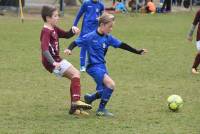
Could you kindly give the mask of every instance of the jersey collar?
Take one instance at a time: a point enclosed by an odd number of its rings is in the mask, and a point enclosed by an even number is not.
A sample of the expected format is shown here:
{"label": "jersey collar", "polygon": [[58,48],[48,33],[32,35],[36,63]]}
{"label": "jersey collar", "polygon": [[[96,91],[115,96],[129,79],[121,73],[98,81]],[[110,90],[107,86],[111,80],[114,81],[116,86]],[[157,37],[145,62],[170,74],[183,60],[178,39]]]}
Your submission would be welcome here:
{"label": "jersey collar", "polygon": [[100,36],[104,36],[106,34],[102,34],[97,31],[99,30],[96,30],[96,33]]}

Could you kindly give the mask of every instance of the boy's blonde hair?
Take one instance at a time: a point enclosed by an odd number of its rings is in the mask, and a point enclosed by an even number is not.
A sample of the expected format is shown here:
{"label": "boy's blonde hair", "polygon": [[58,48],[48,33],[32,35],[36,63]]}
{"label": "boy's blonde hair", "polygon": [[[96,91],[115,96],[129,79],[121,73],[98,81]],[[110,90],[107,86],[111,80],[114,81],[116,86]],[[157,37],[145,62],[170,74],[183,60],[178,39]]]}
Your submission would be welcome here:
{"label": "boy's blonde hair", "polygon": [[114,15],[107,13],[103,13],[98,19],[98,24],[100,27],[101,24],[105,24],[104,25],[110,22],[114,21],[115,18]]}

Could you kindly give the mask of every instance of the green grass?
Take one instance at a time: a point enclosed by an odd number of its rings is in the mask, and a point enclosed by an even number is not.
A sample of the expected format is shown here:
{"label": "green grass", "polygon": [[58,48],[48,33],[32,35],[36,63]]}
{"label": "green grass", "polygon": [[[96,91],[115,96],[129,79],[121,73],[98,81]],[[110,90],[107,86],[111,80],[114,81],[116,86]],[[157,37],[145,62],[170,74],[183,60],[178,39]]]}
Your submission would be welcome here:
{"label": "green grass", "polygon": [[[40,31],[43,25],[40,17],[26,20],[24,24],[21,24],[18,18],[6,16],[7,17],[0,17],[0,35],[1,39],[0,48],[0,131],[1,134],[93,134],[156,134],[200,134],[199,124],[200,120],[200,101],[199,96],[200,92],[199,88],[200,76],[191,75],[191,67],[196,52],[195,43],[188,43],[186,40],[186,35],[193,19],[194,13],[183,12],[159,15],[136,15],[132,17],[128,15],[117,15],[116,22],[113,32],[115,36],[137,48],[147,48],[150,52],[144,56],[135,55],[119,49],[110,48],[107,54],[107,64],[110,75],[116,83],[116,89],[107,107],[111,111],[115,114],[115,118],[110,119],[95,117],[95,111],[98,106],[98,101],[94,103],[90,116],[78,118],[68,114],[70,98],[69,97],[69,81],[66,79],[58,79],[46,71],[42,66],[40,60],[40,43],[39,41]],[[170,112],[167,107],[166,101],[167,97],[172,94],[177,94],[183,97],[184,103],[183,109],[176,113]],[[79,48],[75,49],[72,56],[67,57],[62,53],[64,49],[75,38],[68,40],[60,40],[61,44],[61,51],[62,55],[78,68],[79,66]],[[82,94],[95,91],[95,85],[92,79],[86,74],[82,74]],[[72,13],[60,20],[59,27],[68,28],[72,25],[74,14]]]}

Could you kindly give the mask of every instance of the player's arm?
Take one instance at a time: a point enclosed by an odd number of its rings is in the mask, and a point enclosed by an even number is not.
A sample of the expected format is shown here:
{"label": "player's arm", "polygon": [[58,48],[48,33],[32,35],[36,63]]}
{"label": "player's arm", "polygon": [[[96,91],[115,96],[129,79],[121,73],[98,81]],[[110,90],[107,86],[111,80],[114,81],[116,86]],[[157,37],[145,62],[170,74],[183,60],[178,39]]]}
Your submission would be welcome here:
{"label": "player's arm", "polygon": [[196,25],[192,24],[192,25],[189,31],[187,38],[189,41],[192,41],[192,37],[195,30]]}
{"label": "player's arm", "polygon": [[114,47],[116,48],[120,48],[127,51],[138,54],[142,55],[143,54],[147,52],[147,50],[145,49],[138,49],[134,48],[127,44],[123,42],[111,35],[108,35],[107,37],[108,41],[108,45],[109,44]]}
{"label": "player's arm", "polygon": [[142,55],[143,54],[147,52],[147,50],[145,49],[138,49],[134,48],[127,44],[123,42],[122,42],[119,47],[120,48],[122,49],[133,53]]}
{"label": "player's arm", "polygon": [[83,37],[78,37],[76,40],[71,43],[70,44],[67,48],[67,49],[64,50],[64,53],[68,55],[71,55],[72,50],[76,47],[78,46],[79,47],[85,47],[89,44],[87,40],[87,38]]}
{"label": "player's arm", "polygon": [[73,32],[72,27],[69,31],[65,31],[57,27],[55,27],[56,30],[59,38],[66,38],[67,39],[73,37],[76,33]]}
{"label": "player's arm", "polygon": [[65,31],[65,38],[67,39],[73,37],[75,34],[72,29],[72,27],[69,31]]}
{"label": "player's arm", "polygon": [[71,51],[76,47],[78,46],[74,40],[68,47],[67,49],[71,50]]}
{"label": "player's arm", "polygon": [[49,47],[50,37],[50,33],[46,32],[45,34],[44,32],[43,38],[42,36],[41,43],[42,55],[46,58],[49,63],[56,67],[59,67],[61,65],[59,63],[55,61],[49,51]]}
{"label": "player's arm", "polygon": [[73,42],[71,42],[69,46],[64,50],[64,53],[68,55],[71,55],[73,49],[78,46],[74,40]]}
{"label": "player's arm", "polygon": [[55,61],[48,50],[44,51],[43,52],[44,57],[48,60],[47,61],[57,68],[60,66],[60,63]]}
{"label": "player's arm", "polygon": [[188,34],[187,39],[190,41],[192,41],[192,38],[195,28],[199,21],[200,16],[200,12],[199,10],[196,14],[193,22]]}
{"label": "player's arm", "polygon": [[81,17],[85,11],[86,6],[84,2],[83,4],[78,12],[74,21],[74,22],[73,26],[77,26],[79,21]]}
{"label": "player's arm", "polygon": [[47,61],[53,65],[53,64],[55,61],[48,50],[46,50],[42,52],[43,56],[47,59]]}

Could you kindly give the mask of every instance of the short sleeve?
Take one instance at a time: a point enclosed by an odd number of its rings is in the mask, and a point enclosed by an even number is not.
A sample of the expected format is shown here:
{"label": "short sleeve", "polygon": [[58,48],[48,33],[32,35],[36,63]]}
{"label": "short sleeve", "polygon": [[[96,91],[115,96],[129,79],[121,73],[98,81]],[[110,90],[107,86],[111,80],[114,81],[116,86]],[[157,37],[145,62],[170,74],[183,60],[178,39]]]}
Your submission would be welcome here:
{"label": "short sleeve", "polygon": [[85,36],[81,36],[83,37],[79,37],[75,40],[75,44],[76,43],[78,47],[86,47],[88,45],[87,41],[87,37]]}
{"label": "short sleeve", "polygon": [[108,42],[107,42],[109,46],[114,46],[112,47],[118,48],[120,46],[122,42],[118,39],[111,35],[108,35]]}

